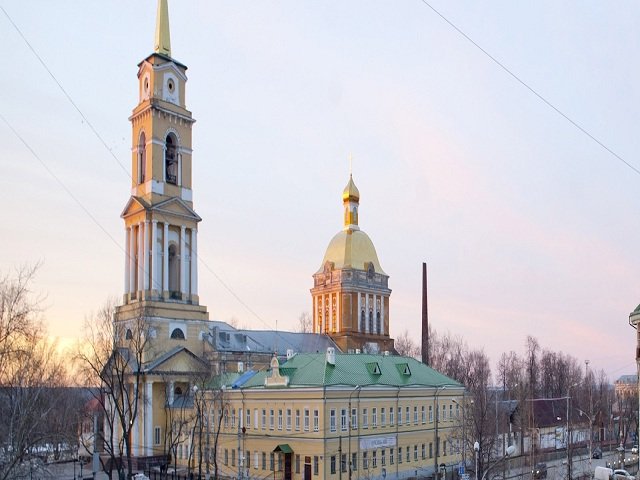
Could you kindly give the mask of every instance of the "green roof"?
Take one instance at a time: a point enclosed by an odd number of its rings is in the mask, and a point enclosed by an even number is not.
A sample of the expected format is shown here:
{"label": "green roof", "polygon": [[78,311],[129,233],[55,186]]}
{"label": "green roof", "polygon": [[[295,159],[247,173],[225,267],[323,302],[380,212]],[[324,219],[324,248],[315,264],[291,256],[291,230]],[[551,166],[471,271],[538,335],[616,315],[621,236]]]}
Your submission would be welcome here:
{"label": "green roof", "polygon": [[[280,374],[290,377],[288,388],[330,386],[371,386],[375,385],[392,386],[417,386],[436,387],[449,386],[463,388],[463,385],[433,369],[410,357],[386,355],[360,354],[335,354],[335,365],[328,363],[325,354],[298,353],[280,367]],[[271,374],[269,369],[258,373],[241,386],[241,388],[256,388],[265,386],[265,378]]]}

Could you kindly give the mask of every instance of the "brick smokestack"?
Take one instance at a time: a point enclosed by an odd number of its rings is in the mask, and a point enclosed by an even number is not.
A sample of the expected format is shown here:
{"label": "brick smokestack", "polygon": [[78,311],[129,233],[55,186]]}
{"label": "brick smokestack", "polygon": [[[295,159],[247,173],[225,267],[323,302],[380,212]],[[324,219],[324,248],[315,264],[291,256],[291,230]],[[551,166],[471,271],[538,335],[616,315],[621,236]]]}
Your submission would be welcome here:
{"label": "brick smokestack", "polygon": [[423,262],[422,267],[422,324],[421,347],[422,364],[429,365],[429,339],[428,316],[427,286],[427,264]]}

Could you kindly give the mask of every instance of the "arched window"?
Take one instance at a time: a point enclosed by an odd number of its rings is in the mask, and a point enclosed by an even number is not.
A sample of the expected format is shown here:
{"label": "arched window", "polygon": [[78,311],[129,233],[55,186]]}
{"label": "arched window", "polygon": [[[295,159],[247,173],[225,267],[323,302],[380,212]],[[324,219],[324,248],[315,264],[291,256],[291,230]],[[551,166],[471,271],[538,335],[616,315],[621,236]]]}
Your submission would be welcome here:
{"label": "arched window", "polygon": [[177,296],[180,292],[180,277],[179,266],[178,249],[176,244],[172,242],[169,245],[168,252],[169,256],[168,261],[168,270],[169,290],[172,298]]}
{"label": "arched window", "polygon": [[174,389],[174,393],[176,396],[181,395],[182,395],[182,388],[180,386],[176,386]]}
{"label": "arched window", "polygon": [[146,180],[146,137],[144,132],[141,132],[139,140],[138,149],[138,183],[144,183]]}
{"label": "arched window", "polygon": [[126,341],[127,340],[131,340],[133,337],[131,329],[127,329],[125,336]]}
{"label": "arched window", "polygon": [[175,328],[172,332],[171,335],[171,339],[185,339],[185,336],[183,331],[179,328]]}
{"label": "arched window", "polygon": [[381,315],[379,311],[376,314],[376,330],[378,335],[382,334],[381,333]]}
{"label": "arched window", "polygon": [[178,166],[177,141],[173,133],[166,136],[165,149],[165,170],[166,182],[177,185],[178,181]]}
{"label": "arched window", "polygon": [[360,332],[365,332],[366,326],[365,313],[364,308],[362,311],[361,309],[360,324]]}
{"label": "arched window", "polygon": [[373,324],[373,312],[371,309],[369,312],[369,331],[370,333],[374,333]]}

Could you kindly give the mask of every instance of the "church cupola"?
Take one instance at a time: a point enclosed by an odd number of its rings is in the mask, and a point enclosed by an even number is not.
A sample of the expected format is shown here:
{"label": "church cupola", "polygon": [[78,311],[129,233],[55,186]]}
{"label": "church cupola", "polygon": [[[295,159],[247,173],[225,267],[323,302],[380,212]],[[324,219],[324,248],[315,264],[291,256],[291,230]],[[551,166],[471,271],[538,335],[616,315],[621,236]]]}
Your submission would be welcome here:
{"label": "church cupola", "polygon": [[359,229],[358,224],[358,211],[360,195],[358,190],[354,182],[351,173],[350,175],[348,183],[344,190],[342,195],[344,207],[344,228],[355,230]]}

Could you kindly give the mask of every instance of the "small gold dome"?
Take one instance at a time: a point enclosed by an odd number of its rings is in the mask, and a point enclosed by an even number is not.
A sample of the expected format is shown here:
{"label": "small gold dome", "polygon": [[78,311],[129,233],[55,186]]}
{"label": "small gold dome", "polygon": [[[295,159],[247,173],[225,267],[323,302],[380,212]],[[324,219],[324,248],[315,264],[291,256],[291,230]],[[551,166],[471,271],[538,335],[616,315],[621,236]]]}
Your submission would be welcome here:
{"label": "small gold dome", "polygon": [[356,230],[346,229],[336,234],[331,241],[328,246],[321,266],[318,272],[322,271],[327,261],[333,263],[335,269],[352,268],[360,270],[367,270],[367,264],[372,263],[375,273],[380,273],[386,275],[380,265],[376,251],[372,241],[366,233],[360,230]]}
{"label": "small gold dome", "polygon": [[348,183],[343,191],[343,201],[349,201],[359,202],[360,196],[359,191],[356,186],[352,179],[352,175],[350,173],[350,177]]}

